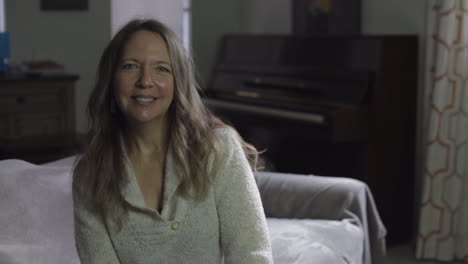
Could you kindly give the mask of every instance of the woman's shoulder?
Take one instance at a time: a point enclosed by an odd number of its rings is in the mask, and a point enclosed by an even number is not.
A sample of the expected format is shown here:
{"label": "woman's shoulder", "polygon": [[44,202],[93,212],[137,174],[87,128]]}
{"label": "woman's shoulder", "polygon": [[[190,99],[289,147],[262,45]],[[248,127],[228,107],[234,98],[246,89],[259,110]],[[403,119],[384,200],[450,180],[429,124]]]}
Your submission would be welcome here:
{"label": "woman's shoulder", "polygon": [[239,143],[239,135],[237,131],[232,127],[227,125],[225,125],[214,128],[214,134],[218,140],[219,144],[225,148],[229,146],[234,144],[234,145]]}
{"label": "woman's shoulder", "polygon": [[232,170],[232,166],[233,162],[238,164],[240,159],[243,159],[245,156],[241,143],[241,138],[237,131],[231,126],[226,125],[220,127],[214,128],[213,132],[216,138],[216,144],[217,146],[211,154],[208,164],[208,171],[213,172],[216,174],[221,170],[225,170],[227,169]]}
{"label": "woman's shoulder", "polygon": [[233,136],[237,134],[237,132],[232,126],[226,125],[221,125],[219,126],[215,126],[217,127],[213,128],[214,132],[216,135],[221,137],[224,136]]}

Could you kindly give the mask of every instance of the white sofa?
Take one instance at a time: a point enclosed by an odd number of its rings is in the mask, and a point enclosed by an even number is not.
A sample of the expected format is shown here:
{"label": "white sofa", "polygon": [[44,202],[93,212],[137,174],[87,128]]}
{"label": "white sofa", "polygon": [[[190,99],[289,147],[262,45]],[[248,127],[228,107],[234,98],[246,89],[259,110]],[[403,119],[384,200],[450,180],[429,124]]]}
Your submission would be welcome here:
{"label": "white sofa", "polygon": [[[312,263],[319,264],[352,263],[359,264],[379,263],[379,259],[385,254],[385,229],[380,220],[370,192],[364,183],[351,179],[342,178],[298,175],[267,172],[258,172],[256,178],[262,198],[272,239],[273,252],[275,263]],[[39,166],[20,160],[0,160],[0,264],[24,264],[28,263],[47,264],[80,263],[74,246],[73,221],[73,209],[70,189],[71,179],[71,168],[75,157],[71,157]]]}

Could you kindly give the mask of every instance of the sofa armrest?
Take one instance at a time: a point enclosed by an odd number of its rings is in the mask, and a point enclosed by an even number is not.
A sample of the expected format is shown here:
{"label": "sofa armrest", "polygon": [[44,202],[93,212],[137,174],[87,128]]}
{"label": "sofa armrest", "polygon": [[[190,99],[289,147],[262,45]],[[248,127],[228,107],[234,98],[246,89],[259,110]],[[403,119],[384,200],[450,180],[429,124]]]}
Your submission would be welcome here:
{"label": "sofa armrest", "polygon": [[256,172],[255,175],[261,196],[266,216],[268,217],[287,218],[304,218],[334,220],[353,219],[363,230],[365,236],[364,255],[365,263],[378,263],[381,257],[385,255],[385,242],[386,230],[380,218],[372,195],[368,187],[365,183],[351,178],[329,177],[269,172]]}

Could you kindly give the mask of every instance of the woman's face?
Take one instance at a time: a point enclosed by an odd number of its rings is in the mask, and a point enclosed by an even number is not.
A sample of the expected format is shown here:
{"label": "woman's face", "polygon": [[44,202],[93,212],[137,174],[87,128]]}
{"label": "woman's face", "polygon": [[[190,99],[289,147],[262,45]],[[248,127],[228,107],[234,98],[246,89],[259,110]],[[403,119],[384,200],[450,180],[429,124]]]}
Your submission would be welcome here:
{"label": "woman's face", "polygon": [[132,34],[125,46],[114,77],[114,91],[115,99],[119,108],[128,121],[145,122],[160,120],[165,120],[168,109],[173,99],[174,89],[174,77],[172,71],[172,66],[165,40],[159,34],[144,30],[140,30]]}

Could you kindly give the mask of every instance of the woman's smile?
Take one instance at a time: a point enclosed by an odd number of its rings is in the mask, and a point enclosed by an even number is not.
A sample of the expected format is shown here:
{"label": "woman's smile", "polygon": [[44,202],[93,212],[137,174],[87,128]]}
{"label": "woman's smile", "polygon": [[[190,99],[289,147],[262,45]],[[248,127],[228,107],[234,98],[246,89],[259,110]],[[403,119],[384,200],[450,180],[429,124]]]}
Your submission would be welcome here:
{"label": "woman's smile", "polygon": [[150,96],[132,96],[131,98],[137,102],[146,105],[157,101],[158,98]]}

